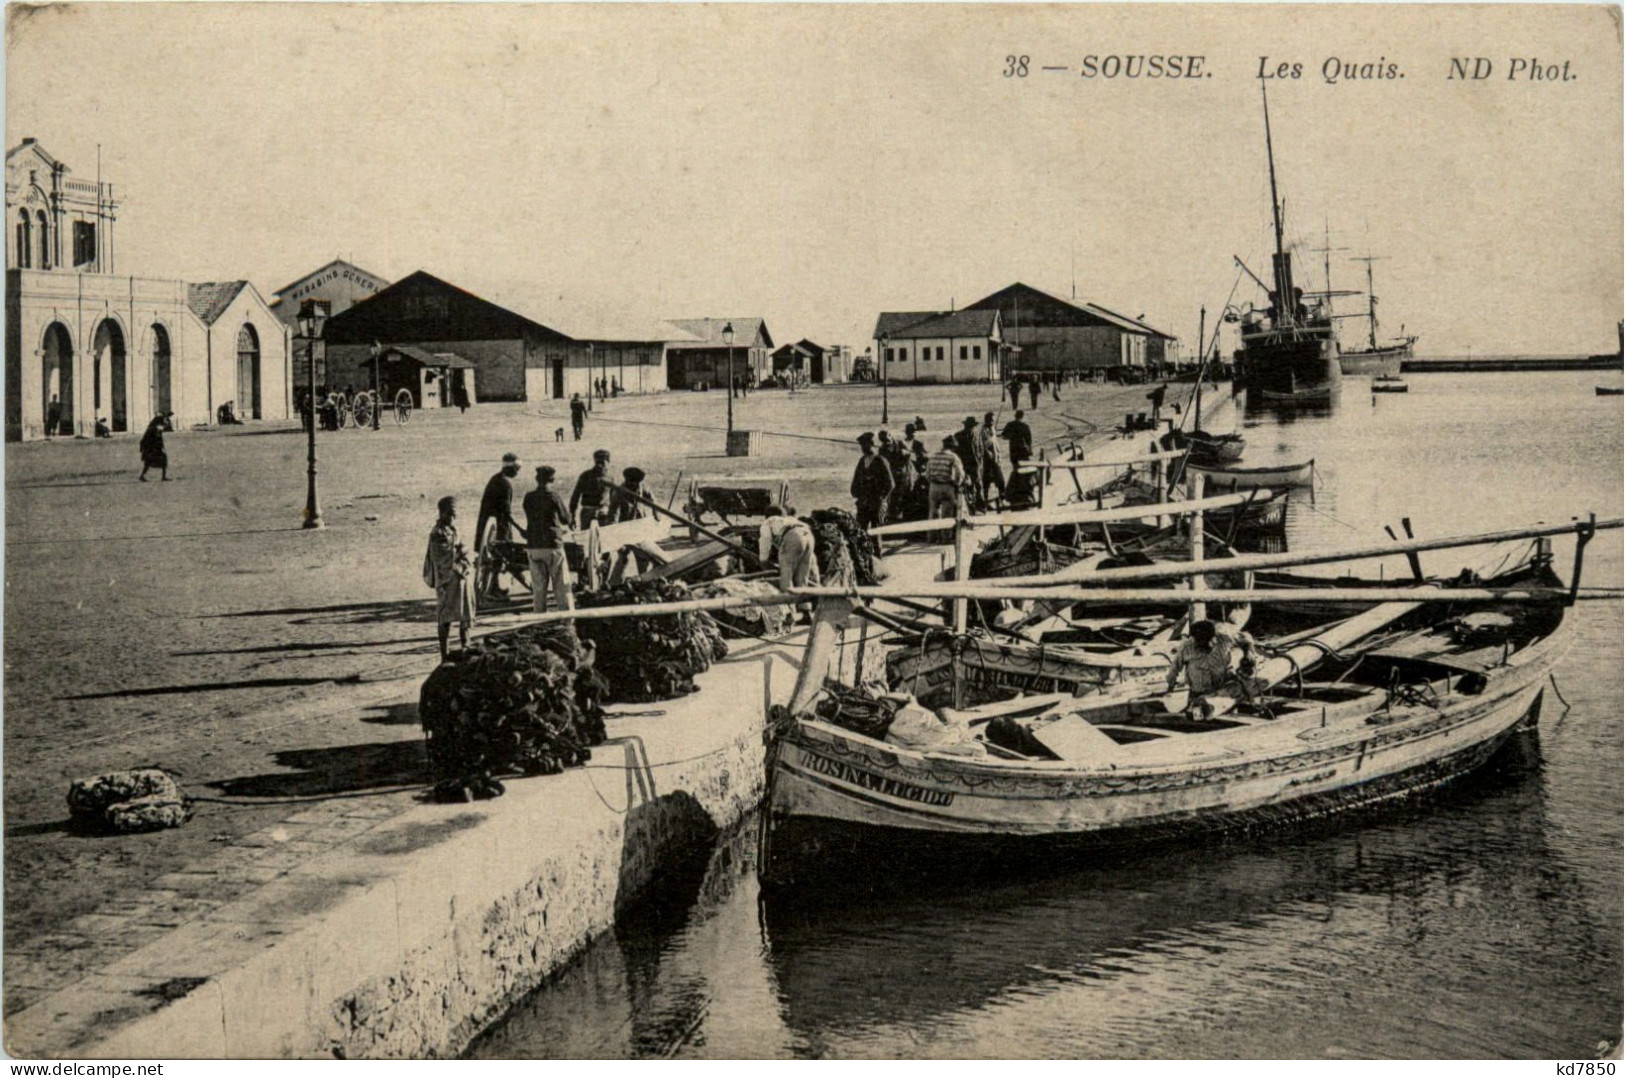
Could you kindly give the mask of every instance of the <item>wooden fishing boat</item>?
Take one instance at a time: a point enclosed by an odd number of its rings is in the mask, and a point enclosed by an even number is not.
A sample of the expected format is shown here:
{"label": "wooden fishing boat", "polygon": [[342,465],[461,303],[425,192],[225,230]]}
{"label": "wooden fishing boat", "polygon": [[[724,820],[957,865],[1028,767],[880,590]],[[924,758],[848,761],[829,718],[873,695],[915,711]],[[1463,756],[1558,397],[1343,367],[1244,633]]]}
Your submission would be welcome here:
{"label": "wooden fishing boat", "polygon": [[1372,393],[1407,393],[1409,386],[1404,380],[1393,376],[1379,376],[1372,379],[1371,388]]}
{"label": "wooden fishing boat", "polygon": [[1308,486],[1312,483],[1315,461],[1311,459],[1301,463],[1244,468],[1203,466],[1192,462],[1186,465],[1189,472],[1204,476],[1208,491],[1214,493],[1265,488],[1276,490]]}
{"label": "wooden fishing boat", "polygon": [[[871,736],[813,717],[834,634],[849,612],[851,599],[833,595],[821,602],[800,681],[788,709],[777,712],[769,750],[769,784],[760,867],[764,885],[779,886],[832,859],[848,869],[895,853],[942,852],[963,867],[968,859],[1142,844],[1186,836],[1244,830],[1368,806],[1437,786],[1484,764],[1520,727],[1538,721],[1546,679],[1572,640],[1571,602],[1579,595],[1580,550],[1569,588],[1552,572],[1551,542],[1541,538],[1522,563],[1487,580],[1463,581],[1460,587],[1329,589],[1322,594],[1363,604],[1359,613],[1284,640],[1264,658],[1244,687],[1226,685],[1193,708],[1185,692],[1169,694],[1135,681],[1083,698],[1021,698],[969,711],[948,712],[943,726],[961,732],[938,748]],[[1269,604],[1268,590],[1210,594]],[[1570,525],[1582,549],[1596,524]],[[1176,593],[1142,594],[1145,602],[1178,601]],[[1550,527],[1523,532],[1548,537],[1563,529]],[[1011,743],[1013,725],[1026,739]]]}
{"label": "wooden fishing boat", "polygon": [[1599,396],[1606,396],[1625,395],[1625,387],[1603,386],[1600,385],[1595,387],[1595,393]]}
{"label": "wooden fishing boat", "polygon": [[1327,404],[1331,402],[1333,392],[1330,386],[1322,386],[1312,388],[1291,390],[1261,389],[1257,391],[1260,399],[1266,402],[1280,404],[1314,405]]}

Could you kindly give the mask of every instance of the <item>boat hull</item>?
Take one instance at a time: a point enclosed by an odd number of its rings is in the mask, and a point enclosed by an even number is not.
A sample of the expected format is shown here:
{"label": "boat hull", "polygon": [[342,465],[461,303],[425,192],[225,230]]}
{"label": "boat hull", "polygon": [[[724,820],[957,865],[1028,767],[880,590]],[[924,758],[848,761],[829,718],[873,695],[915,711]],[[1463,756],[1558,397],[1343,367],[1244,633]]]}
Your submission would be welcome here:
{"label": "boat hull", "polygon": [[1339,361],[1341,373],[1346,376],[1375,375],[1397,376],[1401,371],[1401,364],[1403,360],[1411,357],[1412,349],[1407,345],[1352,352],[1345,351],[1340,354]]}
{"label": "boat hull", "polygon": [[1275,468],[1255,468],[1243,469],[1206,466],[1193,463],[1186,466],[1189,472],[1203,475],[1207,492],[1216,494],[1239,490],[1265,489],[1278,490],[1309,486],[1313,480],[1314,460]]}
{"label": "boat hull", "polygon": [[1482,765],[1519,726],[1537,720],[1546,678],[1569,644],[1567,620],[1552,635],[1526,649],[1492,675],[1478,694],[1458,693],[1434,704],[1386,705],[1366,692],[1345,704],[1306,709],[1242,731],[1204,733],[1176,745],[1167,757],[1133,751],[1085,767],[1066,763],[1008,763],[912,752],[818,723],[798,723],[775,742],[770,752],[763,877],[770,885],[794,880],[810,862],[859,847],[954,850],[966,854],[1125,846],[1299,821],[1376,804],[1443,784]]}
{"label": "boat hull", "polygon": [[934,874],[946,868],[966,876],[995,867],[1087,862],[1092,858],[1107,859],[1128,851],[1182,843],[1215,842],[1324,821],[1334,817],[1377,809],[1388,803],[1422,795],[1482,769],[1521,730],[1536,726],[1544,697],[1538,689],[1528,710],[1500,733],[1438,758],[1361,784],[1308,794],[1284,803],[1229,811],[1213,811],[1157,822],[1078,832],[1003,835],[963,832],[924,831],[912,826],[797,814],[772,822],[762,862],[762,883],[771,888],[812,881],[820,867],[832,864],[882,863],[890,876],[908,870]]}
{"label": "boat hull", "polygon": [[1337,343],[1326,333],[1308,331],[1293,337],[1286,331],[1278,331],[1244,344],[1237,361],[1237,385],[1271,400],[1328,400],[1343,374],[1339,365]]}

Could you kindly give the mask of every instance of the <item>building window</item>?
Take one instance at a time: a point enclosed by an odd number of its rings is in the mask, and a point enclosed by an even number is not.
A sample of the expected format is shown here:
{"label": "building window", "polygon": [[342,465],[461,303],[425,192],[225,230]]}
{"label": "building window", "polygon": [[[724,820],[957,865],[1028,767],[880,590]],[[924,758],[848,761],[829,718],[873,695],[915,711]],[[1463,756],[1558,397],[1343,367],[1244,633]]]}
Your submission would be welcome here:
{"label": "building window", "polygon": [[908,357],[908,352],[906,348],[899,348],[899,361],[907,362]]}
{"label": "building window", "polygon": [[94,262],[96,258],[96,226],[94,222],[75,221],[73,232],[73,266],[81,266]]}
{"label": "building window", "polygon": [[895,362],[895,349],[889,347],[885,349],[884,356],[886,362]]}
{"label": "building window", "polygon": [[972,358],[979,361],[982,357],[982,349],[980,345],[973,347],[973,351]]}
{"label": "building window", "polygon": [[51,268],[50,241],[49,224],[48,219],[44,211],[37,211],[37,222],[39,230],[39,267],[47,270]]}
{"label": "building window", "polygon": [[32,238],[32,229],[30,217],[27,210],[19,210],[19,220],[15,228],[16,234],[15,244],[16,258],[16,265],[20,268],[30,268],[31,264]]}
{"label": "building window", "polygon": [[959,359],[963,361],[969,358],[968,347],[963,345],[959,347]]}
{"label": "building window", "polygon": [[939,362],[944,360],[944,348],[941,346],[936,346],[936,358]]}

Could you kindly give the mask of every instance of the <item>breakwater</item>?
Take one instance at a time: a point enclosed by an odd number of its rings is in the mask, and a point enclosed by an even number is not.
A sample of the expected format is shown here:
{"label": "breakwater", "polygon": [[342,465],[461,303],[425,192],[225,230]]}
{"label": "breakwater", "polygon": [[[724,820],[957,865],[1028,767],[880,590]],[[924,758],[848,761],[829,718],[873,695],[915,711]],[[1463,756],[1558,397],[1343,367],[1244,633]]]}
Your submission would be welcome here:
{"label": "breakwater", "polygon": [[1409,373],[1511,372],[1597,370],[1618,370],[1622,368],[1622,357],[1617,354],[1563,357],[1534,357],[1416,358],[1401,361],[1401,371]]}

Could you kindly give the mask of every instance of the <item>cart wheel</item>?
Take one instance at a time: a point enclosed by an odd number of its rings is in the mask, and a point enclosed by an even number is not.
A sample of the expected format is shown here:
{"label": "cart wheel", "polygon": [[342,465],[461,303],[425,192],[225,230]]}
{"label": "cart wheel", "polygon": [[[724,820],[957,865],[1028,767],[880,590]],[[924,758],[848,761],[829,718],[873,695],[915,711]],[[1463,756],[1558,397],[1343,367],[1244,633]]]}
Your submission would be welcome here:
{"label": "cart wheel", "polygon": [[413,401],[410,391],[403,388],[396,394],[394,407],[396,423],[404,424],[409,420],[413,405]]}
{"label": "cart wheel", "polygon": [[354,415],[356,423],[359,428],[368,428],[372,421],[374,409],[374,403],[370,393],[362,393],[357,395],[354,405]]}

